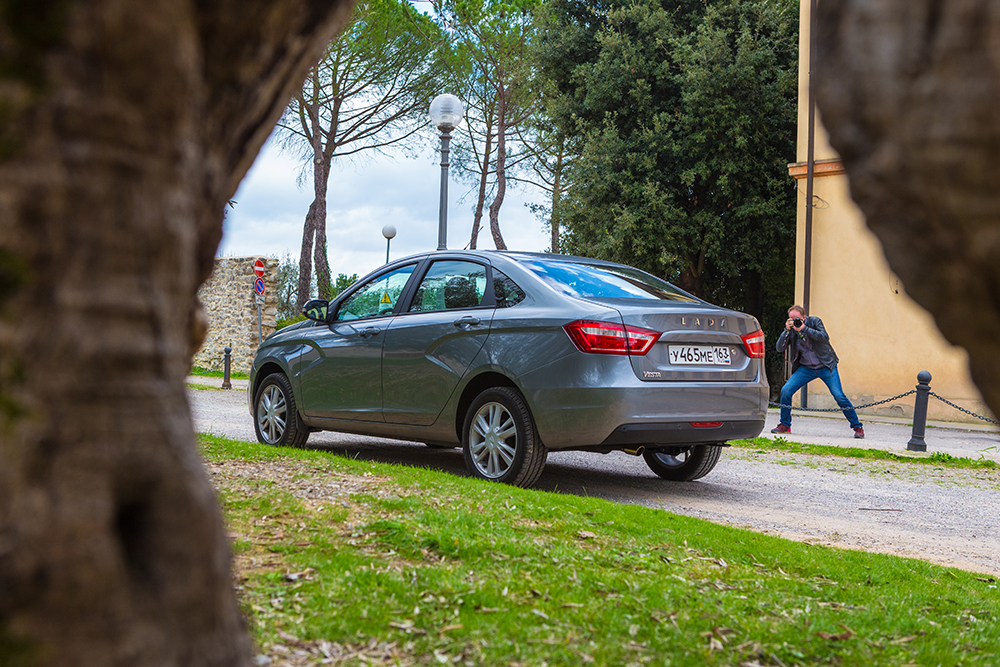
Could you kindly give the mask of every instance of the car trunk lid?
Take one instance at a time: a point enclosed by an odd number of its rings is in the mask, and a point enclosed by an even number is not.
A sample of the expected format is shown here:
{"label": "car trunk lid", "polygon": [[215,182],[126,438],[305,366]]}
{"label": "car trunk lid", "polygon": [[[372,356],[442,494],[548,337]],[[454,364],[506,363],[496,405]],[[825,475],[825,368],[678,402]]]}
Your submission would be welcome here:
{"label": "car trunk lid", "polygon": [[635,375],[641,380],[650,382],[697,381],[754,381],[758,376],[762,359],[750,357],[742,337],[761,329],[756,319],[748,315],[702,304],[675,304],[651,305],[647,302],[635,306],[619,302],[615,304],[622,317],[623,324],[661,332],[659,338],[646,355],[630,357]]}

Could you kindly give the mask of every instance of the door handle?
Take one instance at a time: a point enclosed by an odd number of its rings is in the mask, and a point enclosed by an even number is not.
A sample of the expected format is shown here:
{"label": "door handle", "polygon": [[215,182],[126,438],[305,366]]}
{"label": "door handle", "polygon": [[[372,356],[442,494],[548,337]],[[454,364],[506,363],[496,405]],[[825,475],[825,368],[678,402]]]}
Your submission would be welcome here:
{"label": "door handle", "polygon": [[480,324],[480,319],[475,317],[469,316],[464,316],[454,321],[454,325],[457,327],[467,326],[474,326]]}
{"label": "door handle", "polygon": [[368,327],[360,332],[360,336],[364,338],[371,337],[377,335],[381,332],[381,329],[377,327]]}

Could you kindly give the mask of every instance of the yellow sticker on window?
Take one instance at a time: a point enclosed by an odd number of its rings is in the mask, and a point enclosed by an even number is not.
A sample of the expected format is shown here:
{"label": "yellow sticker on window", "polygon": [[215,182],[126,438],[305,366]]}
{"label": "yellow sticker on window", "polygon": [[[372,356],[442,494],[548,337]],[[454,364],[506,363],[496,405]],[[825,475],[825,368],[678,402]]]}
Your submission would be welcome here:
{"label": "yellow sticker on window", "polygon": [[383,293],[381,300],[382,305],[383,304],[392,304],[392,301],[387,291]]}

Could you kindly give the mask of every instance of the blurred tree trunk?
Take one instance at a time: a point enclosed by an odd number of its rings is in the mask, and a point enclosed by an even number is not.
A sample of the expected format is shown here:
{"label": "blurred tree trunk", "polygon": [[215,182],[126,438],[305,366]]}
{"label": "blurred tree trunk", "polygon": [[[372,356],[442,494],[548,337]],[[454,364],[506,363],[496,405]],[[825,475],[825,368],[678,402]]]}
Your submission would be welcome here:
{"label": "blurred tree trunk", "polygon": [[222,521],[194,440],[183,380],[205,328],[195,291],[210,273],[222,229],[223,210],[297,85],[351,11],[350,0],[202,0],[196,4],[167,0],[66,0],[2,5],[0,15],[0,663],[40,665],[249,665],[252,651],[234,598],[228,547]]}
{"label": "blurred tree trunk", "polygon": [[996,55],[1000,50],[1000,5],[989,0],[823,0],[817,15],[818,58],[815,66],[817,99],[832,144],[842,157],[850,180],[851,194],[866,216],[867,225],[879,238],[891,269],[901,278],[908,294],[930,312],[947,340],[968,350],[972,376],[994,414],[1000,414],[1000,245],[1000,76]]}

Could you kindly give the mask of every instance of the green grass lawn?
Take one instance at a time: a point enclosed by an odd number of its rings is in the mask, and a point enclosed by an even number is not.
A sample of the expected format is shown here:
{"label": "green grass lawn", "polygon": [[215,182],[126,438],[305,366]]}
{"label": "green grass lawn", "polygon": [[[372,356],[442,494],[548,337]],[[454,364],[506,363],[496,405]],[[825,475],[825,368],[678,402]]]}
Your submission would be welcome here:
{"label": "green grass lawn", "polygon": [[945,464],[950,467],[992,469],[1000,467],[997,462],[980,454],[979,458],[957,457],[944,452],[918,453],[908,453],[902,454],[881,450],[856,447],[844,447],[833,445],[819,445],[791,442],[780,436],[773,439],[763,437],[732,441],[732,446],[748,450],[776,451],[817,455],[908,463],[938,465]]}
{"label": "green grass lawn", "polygon": [[238,592],[259,651],[278,664],[421,665],[878,665],[995,665],[1000,651],[996,581],[992,577],[896,557],[803,544],[637,506],[492,484],[428,470],[356,461],[317,451],[279,449],[202,435],[202,447],[226,514],[236,562]]}

